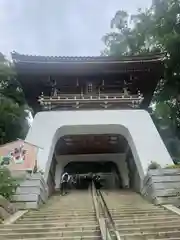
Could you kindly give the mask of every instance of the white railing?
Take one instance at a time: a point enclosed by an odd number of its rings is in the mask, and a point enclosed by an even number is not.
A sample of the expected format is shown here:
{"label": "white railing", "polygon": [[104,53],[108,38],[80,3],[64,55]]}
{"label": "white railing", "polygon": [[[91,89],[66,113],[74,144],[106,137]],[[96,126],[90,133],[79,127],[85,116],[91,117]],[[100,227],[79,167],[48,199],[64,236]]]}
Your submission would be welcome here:
{"label": "white railing", "polygon": [[39,97],[39,101],[40,105],[46,108],[51,109],[51,108],[59,105],[70,104],[76,108],[78,109],[79,108],[85,104],[100,104],[98,105],[104,108],[107,108],[113,104],[125,104],[129,105],[134,108],[138,108],[144,99],[142,95],[133,95],[125,96],[121,94],[119,95],[114,95],[110,96],[106,95],[100,96],[102,95],[96,95],[88,96],[90,95],[78,96],[71,96],[73,95],[65,96],[56,96],[52,97],[44,96]]}
{"label": "white railing", "polygon": [[75,95],[71,94],[55,96],[45,96],[42,94],[39,98],[39,102],[42,101],[54,101],[75,100],[94,100],[110,100],[114,99],[134,100],[139,100],[143,99],[143,96],[141,95],[136,94],[132,95],[115,94],[111,94],[93,95]]}

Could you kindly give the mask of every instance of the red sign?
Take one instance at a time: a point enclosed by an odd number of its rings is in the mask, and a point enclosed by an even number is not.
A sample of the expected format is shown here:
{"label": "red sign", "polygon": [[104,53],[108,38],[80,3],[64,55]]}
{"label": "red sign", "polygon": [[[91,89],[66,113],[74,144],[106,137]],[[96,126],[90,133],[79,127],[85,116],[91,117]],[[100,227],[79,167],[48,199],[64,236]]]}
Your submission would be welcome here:
{"label": "red sign", "polygon": [[5,166],[11,170],[33,170],[36,165],[37,161],[37,159],[38,147],[31,144],[23,141],[24,140],[19,140],[0,146],[0,164],[1,166]]}

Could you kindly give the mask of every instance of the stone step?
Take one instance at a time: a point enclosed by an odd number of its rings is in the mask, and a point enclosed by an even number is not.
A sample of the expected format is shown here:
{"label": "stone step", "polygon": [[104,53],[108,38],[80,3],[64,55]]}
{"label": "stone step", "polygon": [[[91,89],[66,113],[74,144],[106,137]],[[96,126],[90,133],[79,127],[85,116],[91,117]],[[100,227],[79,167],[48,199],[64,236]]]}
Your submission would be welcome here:
{"label": "stone step", "polygon": [[[38,239],[36,238],[15,238],[12,240],[23,240],[21,239],[26,240],[73,240],[71,239],[78,240],[102,240],[101,236],[99,235],[95,235],[93,236],[68,236],[70,237],[66,236],[61,236],[61,238],[58,237],[60,236],[54,237],[39,237]],[[1,239],[4,240],[8,240],[6,239]]]}
{"label": "stone step", "polygon": [[107,204],[108,204],[110,209],[115,209],[119,208],[119,209],[123,208],[127,209],[140,208],[150,209],[155,208],[161,208],[160,206],[154,205],[145,205],[140,202],[138,203],[140,204],[131,203],[127,204],[127,203],[122,204],[118,201],[119,202],[112,202],[108,200],[105,198],[103,199],[105,199]]}
{"label": "stone step", "polygon": [[149,227],[154,227],[159,226],[157,227],[166,226],[168,223],[168,226],[176,226],[178,223],[180,227],[180,219],[178,220],[169,221],[164,219],[163,221],[155,221],[151,222],[153,221],[142,222],[138,222],[130,224],[131,223],[127,223],[121,222],[123,223],[117,223],[116,226],[117,229],[126,228],[136,228],[140,227],[138,228]]}
{"label": "stone step", "polygon": [[[114,201],[111,200],[113,199],[109,199],[105,197],[104,198],[110,205],[111,203],[111,205],[113,209],[115,203],[118,207],[142,207],[140,206],[147,207],[152,207],[152,205],[150,203],[146,204],[145,205],[142,201],[138,200],[137,202],[132,200],[132,201],[125,200],[121,201],[120,198],[116,198],[118,199]],[[159,207],[154,205],[153,205],[155,207]]]}
{"label": "stone step", "polygon": [[53,202],[52,204],[48,204],[48,207],[56,208],[61,205],[62,206],[66,207],[69,205],[67,204],[71,204],[68,206],[74,207],[72,206],[76,206],[80,208],[81,208],[82,205],[84,207],[82,208],[91,207],[93,205],[93,201],[88,202],[86,199],[83,199],[83,201],[79,201],[79,199],[78,199],[74,201],[73,202],[70,198],[69,202],[67,199],[65,202],[63,202],[59,200],[57,203]]}
{"label": "stone step", "polygon": [[[53,204],[64,203],[69,202],[76,203],[78,205],[80,203],[84,204],[84,200],[83,202],[84,199],[88,204],[89,202],[89,204],[93,202],[91,198],[91,195],[89,196],[90,195],[86,196],[76,195],[75,199],[74,197],[73,199],[72,193],[71,195],[67,195],[62,197],[63,196],[59,196],[55,199],[54,199],[51,197],[48,202],[48,204]],[[78,199],[78,203],[77,201]]]}
{"label": "stone step", "polygon": [[23,221],[18,221],[19,224],[23,224],[27,223],[25,224],[41,223],[41,222],[46,223],[50,223],[54,222],[61,223],[69,223],[67,222],[71,223],[84,222],[82,221],[87,222],[96,222],[96,221],[95,217],[94,219],[87,219],[87,220],[83,218],[84,219],[69,219],[62,218],[58,219],[53,219],[47,220],[35,221],[31,220]]}
{"label": "stone step", "polygon": [[68,194],[70,195],[62,196],[57,196],[57,198],[50,198],[48,202],[48,204],[55,203],[55,204],[59,202],[71,202],[69,201],[76,202],[78,199],[78,203],[84,203],[83,200],[86,200],[88,204],[89,203],[92,203],[91,195],[81,195],[79,194],[74,197],[73,194]]}
{"label": "stone step", "polygon": [[115,208],[113,208],[109,207],[109,211],[120,211],[118,210],[123,211],[129,211],[144,210],[142,211],[146,210],[150,210],[149,211],[153,210],[153,211],[161,209],[161,210],[165,208],[161,207],[159,207],[151,205],[153,206],[149,207],[145,207],[141,206],[137,207],[133,206],[134,207],[130,206],[132,207],[125,207],[121,206],[123,207],[118,207],[118,206]]}
{"label": "stone step", "polygon": [[47,213],[53,213],[62,211],[65,212],[71,212],[75,211],[82,212],[94,212],[94,207],[81,209],[82,208],[75,207],[71,209],[72,208],[63,208],[62,206],[58,206],[60,207],[55,209],[41,208],[40,210],[34,211],[32,212],[42,213],[40,212]]}
{"label": "stone step", "polygon": [[154,206],[156,205],[149,206],[147,207],[142,205],[138,206],[134,205],[136,204],[131,204],[128,206],[124,205],[120,205],[119,207],[118,203],[111,204],[107,201],[106,200],[106,204],[108,204],[109,208],[109,210],[115,210],[115,211],[120,209],[121,211],[121,209],[126,210],[131,210],[142,209],[147,210],[145,209],[149,210],[153,209],[152,210],[158,209],[163,207]]}
{"label": "stone step", "polygon": [[168,214],[170,213],[160,213],[162,214],[154,213],[150,213],[146,214],[129,214],[113,215],[113,218],[114,220],[119,219],[135,219],[148,218],[155,217],[159,217],[163,218],[162,217],[166,218],[166,216],[174,216],[176,215],[172,213]]}
{"label": "stone step", "polygon": [[7,225],[0,225],[0,231],[6,229],[4,230],[17,229],[28,229],[45,228],[51,228],[57,227],[62,228],[67,227],[65,228],[74,227],[81,227],[86,228],[88,226],[98,227],[99,226],[96,221],[90,221],[66,222],[59,222],[53,221],[55,222],[45,223],[40,222],[34,223],[30,223],[32,224],[26,223],[19,223]]}
{"label": "stone step", "polygon": [[[11,225],[5,225],[4,224],[3,228],[9,228],[9,226],[12,228],[16,228],[18,226],[26,227],[29,226],[45,226],[47,227],[55,225],[56,226],[75,226],[79,225],[83,226],[89,224],[89,225],[96,224],[97,222],[96,220],[92,219],[88,219],[86,220],[82,219],[78,219],[74,221],[70,221],[69,219],[65,221],[53,220],[48,221],[50,222],[44,221],[46,222],[39,221],[41,222],[36,221],[28,222],[19,221]],[[1,225],[0,228],[1,230]]]}
{"label": "stone step", "polygon": [[[122,202],[125,200],[127,200],[131,202],[134,201],[138,201],[145,204],[150,204],[150,203],[146,201],[146,200],[141,197],[141,195],[136,195],[136,196],[132,194],[130,195],[124,195],[119,192],[120,193],[115,194],[107,193],[109,194],[102,193],[102,195],[108,199],[110,199],[112,202],[115,201],[117,202],[119,199],[121,203]],[[126,204],[126,202],[123,203]]]}
{"label": "stone step", "polygon": [[121,197],[117,196],[119,197],[115,196],[110,196],[109,198],[105,196],[103,197],[106,198],[107,201],[113,205],[114,204],[116,204],[120,206],[130,206],[131,204],[135,204],[132,206],[139,206],[141,205],[146,206],[150,206],[151,204],[147,202],[142,201],[142,199],[141,198],[135,199],[133,197],[127,198],[123,198],[120,196]]}
{"label": "stone step", "polygon": [[[78,200],[77,198],[76,202],[69,201],[69,202],[67,201],[64,203],[60,201],[56,204],[56,203],[46,206],[49,208],[54,208],[54,209],[59,207],[60,206],[67,207],[68,209],[68,205],[72,207],[72,209],[74,205],[75,206],[81,208],[89,208],[93,206],[93,202],[85,204],[85,202],[82,203],[78,201]],[[84,201],[86,201],[85,199]]]}
{"label": "stone step", "polygon": [[27,218],[33,218],[31,217],[35,218],[44,217],[49,217],[54,216],[52,217],[65,216],[85,216],[83,217],[90,216],[95,216],[95,212],[88,213],[86,212],[81,213],[77,212],[71,213],[62,212],[64,213],[60,212],[57,212],[53,214],[39,213],[29,213],[23,216]]}
{"label": "stone step", "polygon": [[167,210],[159,209],[161,210],[150,210],[146,211],[142,210],[132,211],[119,211],[121,210],[117,211],[110,211],[111,215],[131,215],[146,214],[144,215],[149,214],[160,214],[158,215],[162,214],[166,214],[164,213],[168,214],[172,213],[171,211]]}
{"label": "stone step", "polygon": [[62,213],[64,214],[60,213],[56,213],[56,214],[49,215],[45,214],[33,215],[35,214],[28,214],[22,217],[27,219],[30,218],[35,218],[33,219],[40,218],[44,218],[59,217],[76,217],[81,216],[85,218],[89,216],[92,217],[90,216],[95,216],[95,213],[88,213],[90,214],[86,213],[82,214],[76,213],[77,214],[73,213],[75,214],[70,214]]}
{"label": "stone step", "polygon": [[132,234],[130,233],[134,234],[141,233],[146,234],[146,233],[148,234],[161,232],[176,231],[180,231],[180,227],[179,223],[171,225],[170,226],[166,224],[167,225],[162,226],[158,226],[158,225],[152,227],[152,226],[139,227],[135,227],[129,228],[130,227],[124,228],[122,228],[122,227],[118,229],[121,235],[128,234]]}
{"label": "stone step", "polygon": [[161,222],[166,221],[168,223],[175,222],[179,222],[180,218],[178,215],[176,216],[169,216],[171,217],[167,216],[166,218],[162,217],[163,218],[159,217],[144,218],[140,219],[131,219],[133,218],[127,219],[118,219],[114,221],[115,223],[115,225],[125,225],[144,224],[142,223],[147,224],[153,224],[155,222]]}
{"label": "stone step", "polygon": [[38,215],[39,214],[46,214],[48,215],[53,214],[51,215],[58,213],[68,213],[70,214],[77,213],[81,214],[86,213],[90,214],[88,213],[93,213],[95,212],[94,208],[92,209],[88,209],[80,210],[75,208],[71,210],[69,209],[64,209],[50,210],[46,211],[48,210],[40,210],[32,211],[28,213],[29,215],[32,214]]}
{"label": "stone step", "polygon": [[[160,240],[180,240],[180,237],[176,238],[157,238]],[[151,239],[153,238],[147,239],[149,240],[155,240],[156,238]]]}
{"label": "stone step", "polygon": [[[79,231],[81,232],[86,231],[90,231],[99,230],[99,226],[97,225],[86,225],[82,226],[82,225],[71,226],[65,225],[67,226],[56,226],[44,227],[46,226],[39,227],[37,226],[33,228],[33,233],[46,232],[51,233],[49,232],[61,231],[59,232],[70,231]],[[12,233],[17,233],[21,234],[28,233],[30,232],[30,227],[26,226],[26,228],[19,227],[13,228],[2,228],[0,233],[8,233],[11,229]]]}
{"label": "stone step", "polygon": [[68,216],[63,215],[65,216],[61,216],[53,217],[55,216],[47,217],[40,217],[36,218],[32,217],[27,217],[25,216],[18,221],[25,221],[23,222],[27,221],[25,222],[30,221],[46,221],[50,220],[48,221],[53,220],[70,220],[85,219],[83,220],[90,219],[96,219],[96,216],[84,216],[80,215],[76,216],[66,215]]}
{"label": "stone step", "polygon": [[42,211],[45,212],[50,212],[65,211],[70,211],[70,212],[75,209],[75,210],[82,211],[94,211],[94,206],[87,208],[89,207],[84,208],[86,207],[82,208],[77,206],[72,206],[72,205],[70,206],[74,208],[71,209],[67,207],[64,207],[60,205],[59,207],[52,209],[54,208],[48,208],[44,209],[46,208],[42,208],[38,211],[40,212]]}
{"label": "stone step", "polygon": [[[89,201],[89,197],[87,198],[83,197],[81,198],[83,199],[79,199],[82,197],[79,196],[75,199],[73,199],[69,197],[70,198],[64,198],[64,201],[61,196],[60,198],[59,196],[59,200],[50,202],[48,202],[48,206],[59,206],[57,205],[61,204],[65,206],[69,204],[69,203],[73,203],[71,204],[74,205],[80,206],[82,204],[83,206],[88,205],[88,206],[92,205],[93,202],[91,198]],[[85,204],[86,203],[88,204]]]}
{"label": "stone step", "polygon": [[140,234],[142,233],[134,234],[135,233],[129,234],[120,234],[121,240],[148,240],[152,239],[154,240],[158,240],[166,238],[167,239],[180,238],[180,231],[166,231],[164,232],[160,232],[156,233],[158,232],[150,233],[144,233]]}
{"label": "stone step", "polygon": [[44,223],[48,223],[57,222],[61,223],[65,222],[63,223],[69,223],[67,222],[71,223],[84,222],[82,221],[87,222],[91,222],[89,221],[94,222],[96,222],[96,219],[87,219],[87,220],[83,218],[81,219],[68,219],[63,218],[59,219],[54,219],[46,220],[36,221],[30,220],[32,221],[28,220],[30,221],[26,220],[28,221],[18,221],[19,225],[20,223],[22,224],[27,223],[25,224],[39,223],[43,222]]}
{"label": "stone step", "polygon": [[62,206],[67,207],[69,203],[70,204],[72,205],[70,206],[76,206],[80,208],[81,208],[81,206],[85,207],[83,208],[90,207],[93,205],[93,201],[89,202],[85,199],[84,198],[83,202],[79,201],[79,199],[78,199],[74,201],[71,200],[71,198],[68,202],[67,199],[65,202],[59,201],[57,203],[47,204],[49,205],[46,207],[50,207],[55,208],[61,205]]}
{"label": "stone step", "polygon": [[[38,213],[32,214],[34,213],[29,214],[29,213],[24,216],[23,215],[23,219],[32,219],[30,218],[38,219],[43,218],[43,219],[47,218],[56,217],[54,218],[61,217],[76,217],[80,216],[85,217],[95,216],[95,212],[87,213],[86,212],[80,213],[79,212],[73,213],[65,213],[57,212],[59,213],[50,214],[42,213]],[[173,214],[167,210],[168,211],[156,211],[158,212],[146,211],[129,212],[111,212],[111,215],[116,218],[116,217],[121,216],[133,216],[131,217],[144,215],[146,216],[157,215],[161,215],[162,212],[163,216],[165,214]]]}
{"label": "stone step", "polygon": [[[44,232],[32,232],[32,231],[28,233],[23,233],[23,234],[20,239],[32,238],[36,238],[37,239],[45,237],[49,239],[52,237],[59,237],[61,239],[60,237],[69,237],[80,236],[78,237],[85,236],[100,236],[100,231],[98,230],[94,230],[92,231],[60,231]],[[19,237],[20,233],[11,232],[7,233],[4,233],[0,232],[0,239],[4,237],[8,238],[9,239],[13,239],[13,240]]]}

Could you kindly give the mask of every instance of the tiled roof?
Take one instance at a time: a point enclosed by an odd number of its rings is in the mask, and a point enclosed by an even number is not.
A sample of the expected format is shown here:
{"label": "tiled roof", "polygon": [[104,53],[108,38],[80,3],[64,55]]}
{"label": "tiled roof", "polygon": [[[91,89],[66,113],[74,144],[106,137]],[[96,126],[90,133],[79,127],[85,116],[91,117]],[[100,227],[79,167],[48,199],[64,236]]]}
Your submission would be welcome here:
{"label": "tiled roof", "polygon": [[20,54],[16,52],[13,52],[11,53],[13,61],[18,62],[30,62],[39,63],[37,62],[44,63],[53,63],[72,62],[70,63],[79,62],[117,62],[121,63],[125,62],[138,62],[159,61],[161,60],[162,61],[165,55],[166,54],[151,54],[144,56],[126,56],[122,57],[104,56],[44,56],[32,55],[28,55]]}

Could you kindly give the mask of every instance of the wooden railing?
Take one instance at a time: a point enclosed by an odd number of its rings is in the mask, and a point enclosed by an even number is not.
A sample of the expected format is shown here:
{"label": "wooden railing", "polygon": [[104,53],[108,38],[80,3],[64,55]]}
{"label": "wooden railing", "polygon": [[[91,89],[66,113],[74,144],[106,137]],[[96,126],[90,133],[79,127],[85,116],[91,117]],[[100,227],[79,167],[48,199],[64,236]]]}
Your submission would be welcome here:
{"label": "wooden railing", "polygon": [[63,96],[55,97],[50,97],[44,96],[39,98],[39,103],[43,106],[54,106],[58,105],[69,104],[73,105],[74,104],[76,108],[79,108],[81,104],[104,104],[103,106],[106,108],[108,104],[124,104],[141,105],[139,104],[143,101],[143,97],[137,95],[125,96],[117,95],[116,97],[115,95],[111,96],[106,95],[100,96],[84,96],[74,96],[74,98],[71,94],[71,96],[67,96],[61,97]]}
{"label": "wooden railing", "polygon": [[62,100],[64,99],[69,100],[67,99],[73,100],[90,99],[110,99],[114,98],[131,99],[138,99],[142,98],[142,96],[137,94],[126,95],[119,93],[108,93],[94,94],[88,93],[90,94],[60,94],[56,96],[47,96],[41,95],[39,98],[39,100]]}

